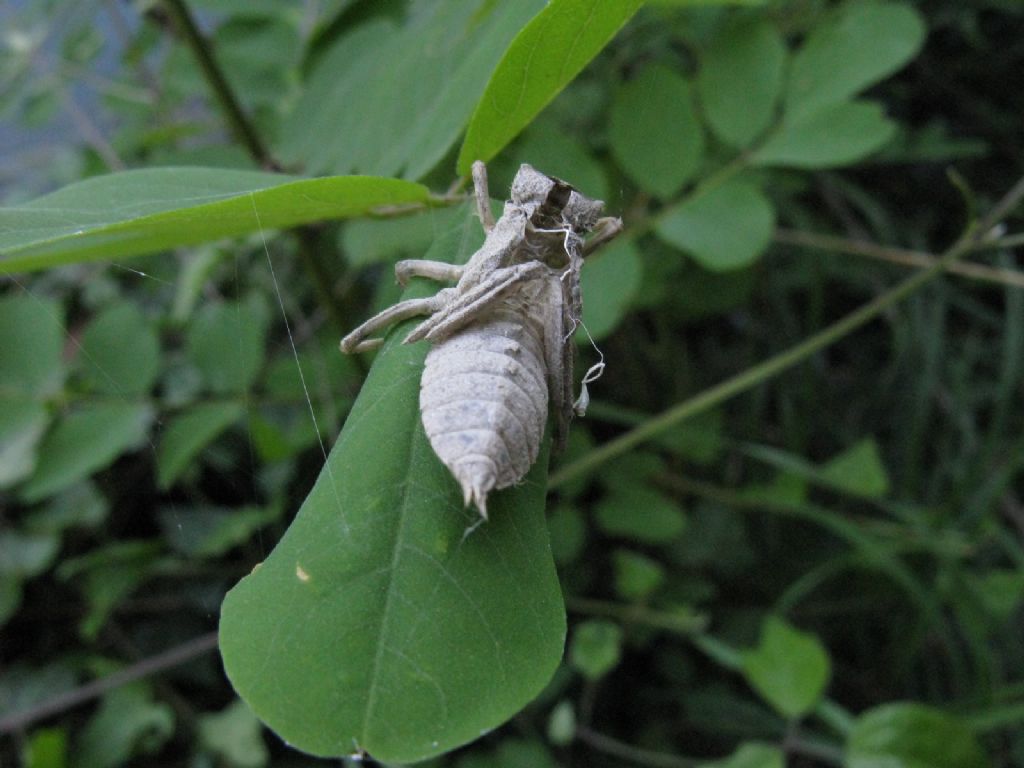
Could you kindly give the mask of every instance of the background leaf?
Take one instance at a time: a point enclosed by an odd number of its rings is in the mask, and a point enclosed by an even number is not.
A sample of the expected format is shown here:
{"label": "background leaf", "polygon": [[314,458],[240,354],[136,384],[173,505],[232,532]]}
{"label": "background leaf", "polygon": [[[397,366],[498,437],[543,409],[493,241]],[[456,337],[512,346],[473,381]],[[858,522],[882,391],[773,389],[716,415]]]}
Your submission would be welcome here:
{"label": "background leaf", "polygon": [[164,429],[157,452],[158,485],[165,490],[171,486],[201,450],[240,418],[244,412],[243,406],[236,402],[198,404],[170,420]]}
{"label": "background leaf", "polygon": [[442,159],[461,133],[501,55],[515,35],[544,4],[536,0],[508,3],[492,3],[481,0],[453,0],[443,3],[421,0],[410,3],[402,24],[380,19],[358,27],[350,34],[339,38],[318,64],[304,94],[285,125],[280,150],[286,162],[301,163],[309,173],[369,173],[420,178]]}
{"label": "background leaf", "polygon": [[81,360],[90,390],[100,393],[125,396],[141,395],[149,391],[157,377],[159,361],[159,342],[154,331],[140,311],[133,304],[121,303],[109,308],[95,318],[84,331],[81,342]]}
{"label": "background leaf", "polygon": [[653,64],[619,88],[612,103],[608,126],[610,147],[618,163],[632,180],[642,188],[660,197],[669,197],[678,191],[695,173],[701,160],[704,145],[702,129],[693,107],[689,83],[669,67]]}
{"label": "background leaf", "polygon": [[777,617],[770,616],[764,621],[760,643],[756,649],[743,652],[741,659],[742,669],[749,683],[781,714],[789,718],[796,718],[810,711],[820,699],[826,687],[830,673],[830,662],[826,649],[815,636],[797,630]]}
{"label": "background leaf", "polygon": [[569,661],[587,680],[598,680],[614,668],[621,661],[623,634],[620,626],[611,622],[594,620],[581,623],[575,630],[572,637],[569,652]]}
{"label": "background leaf", "polygon": [[889,492],[889,479],[878,450],[877,442],[872,438],[866,438],[847,449],[821,466],[819,476],[821,480],[839,489],[869,498],[882,498]]}
{"label": "background leaf", "polygon": [[243,393],[249,389],[262,368],[265,355],[265,340],[268,317],[266,302],[259,296],[253,295],[243,301],[208,304],[201,308],[188,329],[187,345],[190,358],[199,370],[208,389],[216,394]]}
{"label": "background leaf", "polygon": [[737,147],[746,147],[769,126],[775,115],[775,108],[782,86],[787,53],[785,45],[776,27],[768,21],[757,20],[735,23],[721,32],[702,56],[696,83],[706,118],[711,128],[720,139]]}
{"label": "background leaf", "polygon": [[598,4],[592,0],[551,0],[514,39],[505,52],[477,105],[466,131],[466,136],[459,153],[457,169],[460,174],[467,175],[474,160],[488,161],[513,139],[597,54],[642,5],[642,0],[606,0]]}
{"label": "background leaf", "polygon": [[612,535],[649,543],[663,543],[675,539],[685,528],[685,515],[674,501],[641,485],[634,485],[614,490],[601,501],[595,509],[596,521],[605,532]]}
{"label": "background leaf", "polygon": [[787,118],[753,154],[753,162],[758,165],[781,166],[810,169],[834,167],[848,164],[864,158],[884,146],[895,134],[895,124],[886,117],[881,107],[875,103],[859,101],[830,104],[809,115],[791,121]]}
{"label": "background leaf", "polygon": [[742,180],[732,180],[688,199],[670,208],[663,213],[656,227],[657,234],[666,242],[687,252],[704,268],[717,271],[734,269],[748,265],[758,257],[768,245],[774,226],[774,210],[759,188],[752,183]]}
{"label": "background leaf", "polygon": [[963,721],[938,709],[914,702],[898,702],[880,706],[863,713],[857,720],[848,738],[844,765],[849,768],[987,768],[989,762],[974,736]]}
{"label": "background leaf", "polygon": [[82,261],[142,254],[263,230],[288,227],[319,220],[364,215],[379,206],[428,201],[429,191],[423,186],[395,179],[360,177],[305,179],[278,174],[207,168],[151,168],[89,178],[22,205],[0,209],[0,270],[13,273]]}
{"label": "background leaf", "polygon": [[899,69],[916,55],[924,42],[925,26],[917,11],[905,3],[872,2],[850,2],[840,7],[831,21],[816,28],[793,57],[785,102],[786,118],[793,120],[813,114],[825,107],[845,100]]}
{"label": "background leaf", "polygon": [[[458,486],[427,444],[418,412],[419,377],[427,345],[400,345],[409,323],[393,332],[378,357],[320,477],[288,531],[268,559],[229,593],[223,605],[220,628],[221,652],[231,681],[256,714],[291,744],[319,755],[346,755],[357,745],[384,761],[413,761],[448,750],[505,721],[541,690],[560,659],[565,630],[564,613],[542,514],[547,457],[542,455],[522,485],[494,495],[489,501],[490,520],[465,537],[477,514],[463,508]],[[478,221],[467,215],[460,226],[438,239],[428,258],[455,254],[463,261],[482,240]],[[417,283],[413,292],[422,295],[431,289]]]}
{"label": "background leaf", "polygon": [[[613,331],[624,318],[641,286],[642,276],[642,263],[635,246],[629,238],[622,237],[588,257],[581,273],[581,291],[583,298],[583,321],[594,340],[605,337]],[[576,338],[580,343],[584,343],[585,335],[581,331]]]}
{"label": "background leaf", "polygon": [[146,437],[153,415],[150,405],[119,402],[83,405],[62,418],[44,438],[39,447],[40,461],[35,472],[19,489],[19,497],[31,503],[63,490],[98,470],[107,466],[121,453],[140,444]]}
{"label": "background leaf", "polygon": [[785,768],[785,760],[784,755],[780,749],[766,744],[749,743],[741,745],[734,754],[723,760],[701,764],[701,768]]}

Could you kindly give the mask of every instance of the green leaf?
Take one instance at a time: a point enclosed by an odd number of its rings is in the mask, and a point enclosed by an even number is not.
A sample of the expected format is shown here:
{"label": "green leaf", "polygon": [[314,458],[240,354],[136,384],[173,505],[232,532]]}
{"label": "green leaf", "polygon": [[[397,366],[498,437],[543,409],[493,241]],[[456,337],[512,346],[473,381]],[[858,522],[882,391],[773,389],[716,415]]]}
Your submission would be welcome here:
{"label": "green leaf", "polygon": [[[64,334],[62,319],[63,312],[56,302],[25,294],[0,298],[0,398],[21,395],[41,400],[59,391],[63,383],[64,371],[61,357]],[[0,240],[4,237],[2,224],[0,224]]]}
{"label": "green leaf", "polygon": [[908,4],[885,2],[852,2],[844,4],[830,21],[817,27],[793,57],[785,101],[785,113],[788,120],[810,115],[826,107],[845,100],[898,70],[915,56],[924,42],[926,29],[920,14]]}
{"label": "green leaf", "polygon": [[681,534],[685,526],[685,518],[681,509],[671,500],[655,491],[639,485],[634,485],[611,492],[597,504],[595,513],[598,524],[608,534],[654,544],[672,541]]}
{"label": "green leaf", "polygon": [[641,554],[620,548],[612,553],[612,561],[616,593],[628,601],[639,601],[647,598],[665,582],[665,570],[659,562]]}
{"label": "green leaf", "polygon": [[155,752],[174,732],[174,715],[170,705],[154,702],[147,683],[133,683],[113,690],[105,695],[99,709],[80,734],[74,750],[76,768],[113,768],[125,764],[132,755]]}
{"label": "green leaf", "polygon": [[777,481],[788,485],[776,489],[784,493],[768,494],[781,503],[800,503],[806,499],[805,487],[807,482],[853,495],[869,498],[880,498],[888,492],[889,482],[887,473],[879,455],[876,440],[868,436],[823,464],[817,465],[791,453],[768,446],[749,444],[743,447],[743,452],[750,457],[774,467],[782,472]]}
{"label": "green leaf", "polygon": [[32,733],[24,750],[24,768],[67,768],[68,764],[67,753],[67,734],[64,728],[53,727],[36,730]]}
{"label": "green leaf", "polygon": [[848,768],[987,768],[990,763],[968,726],[961,720],[940,710],[915,702],[896,702],[873,708],[859,716],[847,741],[844,765]]}
{"label": "green leaf", "polygon": [[221,712],[203,715],[199,720],[199,741],[203,748],[220,756],[226,764],[235,768],[260,768],[268,763],[269,753],[261,737],[262,727],[260,723],[243,701],[236,700]]}
{"label": "green leaf", "polygon": [[785,768],[785,761],[783,753],[779,748],[765,744],[753,742],[741,745],[729,758],[709,763],[702,763],[700,768]]}
{"label": "green leaf", "polygon": [[621,658],[622,630],[617,624],[602,620],[592,620],[580,624],[573,632],[569,650],[569,660],[571,665],[587,678],[591,680],[599,679],[617,666]]}
{"label": "green leaf", "polygon": [[267,304],[255,293],[246,300],[209,304],[202,307],[188,328],[187,347],[190,358],[200,371],[209,390],[217,394],[244,393],[251,387],[263,365],[265,352],[265,339],[268,322]]}
{"label": "green leaf", "polygon": [[163,490],[170,488],[201,451],[241,417],[245,410],[239,402],[213,402],[194,406],[170,420],[162,434],[157,452],[157,484]]}
{"label": "green leaf", "polygon": [[972,575],[971,583],[983,607],[1001,622],[1009,622],[1024,599],[1024,571],[1003,569],[994,569],[977,576]]}
{"label": "green leaf", "polygon": [[830,659],[825,648],[817,637],[794,628],[780,618],[770,616],[764,621],[760,643],[756,649],[744,651],[741,656],[741,668],[749,684],[779,713],[789,718],[797,718],[807,713],[817,704],[824,692],[830,673]]}
{"label": "green leaf", "polygon": [[154,331],[142,314],[134,305],[124,302],[110,307],[94,319],[86,328],[82,336],[82,352],[81,361],[90,389],[98,393],[125,396],[146,394],[156,379],[159,362],[159,342]]}
{"label": "green leaf", "polygon": [[0,271],[19,272],[90,260],[109,259],[155,252],[253,232],[290,227],[307,222],[364,215],[381,206],[427,202],[430,193],[424,186],[395,179],[368,177],[341,177],[306,179],[278,174],[209,168],[149,168],[90,178],[22,205],[0,209]]}
{"label": "green leaf", "polygon": [[[565,631],[564,607],[547,538],[543,512],[547,458],[544,453],[521,485],[494,494],[489,501],[490,520],[467,536],[466,529],[476,521],[476,512],[464,509],[457,484],[432,451],[423,432],[418,409],[419,380],[427,345],[401,345],[408,323],[394,330],[377,358],[321,474],[289,530],[267,560],[229,592],[221,610],[220,647],[229,679],[254,712],[293,746],[318,755],[346,755],[358,746],[384,762],[412,762],[452,749],[509,719],[543,688],[560,661]],[[426,257],[465,260],[481,241],[479,224],[466,208],[461,225],[440,237]],[[427,295],[434,287],[417,280],[407,295]]]}
{"label": "green leaf", "polygon": [[755,165],[770,166],[784,166],[807,169],[838,167],[858,161],[883,147],[895,135],[896,125],[886,117],[881,106],[872,102],[856,101],[828,105],[810,115],[794,120],[785,120],[750,158]]}
{"label": "green leaf", "polygon": [[714,40],[701,59],[697,87],[708,123],[717,136],[725,142],[739,148],[745,148],[769,126],[774,117],[776,104],[781,90],[786,59],[786,47],[776,27],[763,19],[729,25]]}
{"label": "green leaf", "polygon": [[7,488],[32,474],[36,467],[38,454],[37,448],[50,420],[47,410],[41,403],[8,395],[0,395],[0,488]]}
{"label": "green leaf", "polygon": [[194,558],[216,557],[247,541],[253,533],[278,517],[280,512],[274,508],[264,508],[252,506],[229,508],[204,507],[183,509],[176,506],[161,511],[159,516],[164,538],[171,547],[182,554]]}
{"label": "green leaf", "polygon": [[432,208],[422,212],[407,216],[383,219],[357,219],[345,224],[339,238],[340,250],[344,254],[346,263],[357,269],[383,262],[391,262],[399,255],[412,255],[418,258],[428,249],[438,232],[446,230],[461,220],[462,212],[458,207],[445,208]]}
{"label": "green leaf", "polygon": [[420,178],[446,156],[465,126],[503,52],[520,29],[544,5],[538,0],[509,3],[456,0],[440,3],[429,0],[409,2],[401,26],[378,18],[342,37],[322,56],[301,99],[283,128],[280,152],[285,162],[299,164],[309,173],[372,173],[387,176],[401,173],[408,179]]}
{"label": "green leaf", "polygon": [[771,204],[756,185],[744,180],[732,180],[669,208],[661,217],[656,228],[657,234],[666,242],[687,252],[705,269],[716,271],[736,269],[752,263],[768,247],[774,227],[775,215]]}
{"label": "green leaf", "polygon": [[642,0],[608,0],[598,3],[593,0],[551,0],[516,36],[503,55],[478,102],[467,129],[457,162],[457,172],[466,176],[475,160],[488,161],[510,142],[597,54],[642,5]]}
{"label": "green leaf", "polygon": [[[587,259],[581,274],[581,294],[583,298],[583,321],[592,338],[596,340],[605,337],[614,331],[627,313],[640,287],[642,278],[642,267],[640,255],[631,239],[622,238],[602,248]],[[586,343],[586,333],[578,332],[577,339],[580,343]]]}
{"label": "green leaf", "polygon": [[12,530],[0,532],[0,576],[22,579],[30,578],[43,572],[52,564],[60,547],[60,540],[56,535],[41,533],[24,533]]}
{"label": "green leaf", "polygon": [[57,571],[60,578],[71,582],[82,592],[88,603],[88,610],[80,624],[80,633],[88,640],[94,639],[110,614],[122,599],[128,596],[154,573],[160,564],[156,557],[161,550],[160,543],[148,541],[121,541],[92,551],[86,555],[62,562]]}
{"label": "green leaf", "polygon": [[671,197],[696,173],[703,155],[704,141],[702,129],[693,107],[690,86],[684,78],[668,67],[656,64],[647,67],[617,90],[610,111],[608,132],[611,151],[620,167],[640,187],[661,198]]}
{"label": "green leaf", "polygon": [[532,123],[513,146],[509,164],[512,169],[518,169],[520,164],[527,163],[547,174],[571,181],[574,187],[593,199],[607,200],[610,193],[608,181],[603,165],[589,152],[586,144],[546,115]]}
{"label": "green leaf", "polygon": [[35,472],[20,488],[19,495],[24,501],[33,502],[63,490],[113,462],[120,454],[137,446],[145,440],[154,413],[149,405],[115,402],[82,405],[60,420],[44,438],[39,449],[40,461]]}
{"label": "green leaf", "polygon": [[889,479],[879,453],[877,442],[872,438],[865,438],[833,458],[822,466],[818,475],[821,481],[839,490],[870,498],[880,498],[885,496],[889,489]]}
{"label": "green leaf", "polygon": [[574,740],[576,733],[577,723],[575,710],[572,702],[568,700],[561,700],[552,710],[549,717],[547,729],[548,740],[555,746],[566,746]]}
{"label": "green leaf", "polygon": [[93,528],[105,521],[109,512],[109,504],[106,498],[98,491],[93,483],[87,481],[71,487],[49,500],[45,506],[32,512],[25,520],[26,529],[38,533],[60,534],[67,529],[76,527]]}

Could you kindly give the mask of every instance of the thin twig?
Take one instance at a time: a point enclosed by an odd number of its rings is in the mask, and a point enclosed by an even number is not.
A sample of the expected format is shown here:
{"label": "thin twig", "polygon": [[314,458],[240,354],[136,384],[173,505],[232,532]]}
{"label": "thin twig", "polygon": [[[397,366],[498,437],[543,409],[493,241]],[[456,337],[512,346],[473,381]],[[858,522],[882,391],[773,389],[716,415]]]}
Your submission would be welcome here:
{"label": "thin twig", "polygon": [[576,733],[577,738],[583,743],[600,752],[634,763],[655,768],[693,768],[702,762],[697,759],[639,748],[600,733],[586,727],[578,727]]}
{"label": "thin twig", "polygon": [[794,346],[670,408],[647,422],[628,431],[553,473],[549,478],[549,488],[554,488],[586,474],[601,464],[653,438],[684,420],[713,407],[772,378],[834,344],[868,323],[939,275],[964,254],[990,236],[992,228],[1024,198],[1024,176],[1000,200],[986,216],[976,222],[928,268],[922,270]]}
{"label": "thin twig", "polygon": [[165,0],[166,5],[172,16],[180,33],[195,57],[222,110],[231,128],[253,158],[267,170],[280,170],[280,166],[274,159],[262,140],[251,121],[242,108],[213,54],[211,47],[199,29],[186,5],[184,0]]}
{"label": "thin twig", "polygon": [[568,610],[587,615],[602,616],[620,621],[668,631],[676,634],[687,635],[704,631],[707,627],[707,617],[699,614],[661,611],[640,605],[624,604],[609,602],[587,598],[569,596],[565,599]]}
{"label": "thin twig", "polygon": [[89,116],[79,106],[69,91],[63,90],[61,94],[63,103],[74,124],[89,146],[93,148],[112,171],[123,171],[126,166],[112,145],[107,141],[102,132]]}
{"label": "thin twig", "polygon": [[0,718],[0,735],[22,730],[38,721],[60,713],[101,696],[111,690],[185,663],[214,650],[217,646],[217,632],[210,632],[157,655],[149,657],[123,669],[74,689],[57,695],[25,710]]}
{"label": "thin twig", "polygon": [[[775,242],[784,244],[862,256],[904,266],[916,268],[927,268],[933,266],[938,259],[932,254],[906,249],[879,245],[871,242],[859,241],[835,236],[778,228],[774,236]],[[985,265],[963,262],[953,262],[945,268],[947,272],[976,280],[1024,288],[1024,273],[1016,270],[989,267]]]}

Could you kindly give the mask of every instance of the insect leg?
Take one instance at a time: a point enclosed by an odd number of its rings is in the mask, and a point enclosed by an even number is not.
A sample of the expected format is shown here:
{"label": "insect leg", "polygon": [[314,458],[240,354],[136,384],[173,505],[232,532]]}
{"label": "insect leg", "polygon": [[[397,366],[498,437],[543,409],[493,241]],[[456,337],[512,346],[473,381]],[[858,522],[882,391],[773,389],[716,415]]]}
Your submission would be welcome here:
{"label": "insect leg", "polygon": [[439,281],[456,281],[460,279],[464,270],[464,266],[451,264],[444,262],[425,260],[404,260],[396,263],[395,270],[396,280],[405,287],[411,277],[421,277]]}
{"label": "insect leg", "polygon": [[485,232],[489,233],[495,226],[495,219],[491,207],[486,166],[482,161],[475,161],[472,166],[472,172],[477,212]]}
{"label": "insect leg", "polygon": [[594,234],[583,246],[583,257],[589,256],[593,252],[621,233],[623,229],[623,224],[621,219],[616,217],[604,217],[598,220],[593,230]]}
{"label": "insect leg", "polygon": [[443,289],[433,297],[418,299],[412,299],[397,303],[364,322],[341,340],[340,347],[343,353],[365,352],[379,347],[384,342],[382,338],[366,339],[369,335],[390,325],[416,316],[431,314],[447,304],[454,289]]}
{"label": "insect leg", "polygon": [[548,276],[552,271],[541,262],[528,262],[528,263],[497,269],[486,279],[463,293],[452,296],[443,308],[412,331],[404,342],[411,343],[424,338],[433,341],[441,339],[468,324],[485,312],[517,286],[527,281]]}

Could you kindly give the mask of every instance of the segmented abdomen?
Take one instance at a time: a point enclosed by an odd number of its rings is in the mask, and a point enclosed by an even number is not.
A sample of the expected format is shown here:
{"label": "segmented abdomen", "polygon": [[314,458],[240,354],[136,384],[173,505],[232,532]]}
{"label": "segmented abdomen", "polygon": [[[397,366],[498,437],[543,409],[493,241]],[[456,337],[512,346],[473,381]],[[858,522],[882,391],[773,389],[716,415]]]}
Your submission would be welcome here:
{"label": "segmented abdomen", "polygon": [[506,305],[430,349],[421,379],[420,406],[425,431],[434,450],[460,483],[467,505],[472,501],[486,515],[486,498],[489,491],[510,486],[522,479],[537,458],[548,415],[548,388],[542,330],[536,319],[519,307]]}

